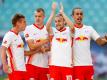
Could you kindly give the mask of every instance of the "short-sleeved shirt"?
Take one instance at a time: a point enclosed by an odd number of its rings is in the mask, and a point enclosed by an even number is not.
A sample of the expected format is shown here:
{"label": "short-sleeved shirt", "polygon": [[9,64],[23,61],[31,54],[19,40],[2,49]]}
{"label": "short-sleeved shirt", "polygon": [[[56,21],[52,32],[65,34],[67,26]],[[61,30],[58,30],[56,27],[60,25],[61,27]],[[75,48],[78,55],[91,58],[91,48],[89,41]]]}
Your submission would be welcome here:
{"label": "short-sleeved shirt", "polygon": [[63,27],[65,28],[61,31],[60,31],[53,27],[53,36],[51,46],[51,54],[50,65],[59,66],[67,67],[71,67],[72,63],[72,55],[71,40],[71,32],[69,27]]}
{"label": "short-sleeved shirt", "polygon": [[83,25],[83,27],[81,28],[77,28],[75,27],[74,43],[73,47],[73,50],[74,54],[73,52],[74,58],[73,56],[74,61],[73,59],[74,63],[74,66],[83,66],[92,65],[92,61],[90,49],[90,42],[92,38],[95,42],[99,37],[100,37],[96,31],[90,26]]}
{"label": "short-sleeved shirt", "polygon": [[[27,26],[24,32],[24,34],[26,41],[29,40],[33,39],[35,41],[35,45],[37,41],[38,43],[40,41],[48,38],[48,33],[46,27],[47,26],[43,26],[42,28],[39,28],[37,25],[34,24]],[[44,53],[37,53],[27,58],[27,62],[28,64],[32,64],[32,65],[46,68],[48,67],[48,60],[49,56],[48,52],[46,53],[42,54]]]}
{"label": "short-sleeved shirt", "polygon": [[6,33],[3,39],[2,46],[5,46],[7,49],[6,53],[7,51],[8,60],[8,64],[11,69],[15,71],[26,71],[25,63],[24,58],[24,43],[20,35],[13,32],[14,31],[10,31]]}

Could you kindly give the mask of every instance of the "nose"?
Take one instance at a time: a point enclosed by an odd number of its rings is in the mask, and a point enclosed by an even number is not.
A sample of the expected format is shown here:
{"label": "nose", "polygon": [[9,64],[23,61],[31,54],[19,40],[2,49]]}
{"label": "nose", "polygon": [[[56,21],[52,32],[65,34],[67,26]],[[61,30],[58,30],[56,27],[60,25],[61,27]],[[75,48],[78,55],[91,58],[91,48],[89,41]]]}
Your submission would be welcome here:
{"label": "nose", "polygon": [[37,15],[36,19],[38,20],[39,18]]}
{"label": "nose", "polygon": [[78,14],[79,17],[81,17],[81,14]]}

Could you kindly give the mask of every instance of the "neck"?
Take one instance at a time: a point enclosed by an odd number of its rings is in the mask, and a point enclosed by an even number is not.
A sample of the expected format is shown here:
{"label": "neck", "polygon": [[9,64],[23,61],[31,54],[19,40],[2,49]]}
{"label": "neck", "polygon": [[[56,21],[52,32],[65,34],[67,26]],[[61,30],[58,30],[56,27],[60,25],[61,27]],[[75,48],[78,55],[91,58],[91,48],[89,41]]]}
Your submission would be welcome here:
{"label": "neck", "polygon": [[63,27],[61,27],[58,31],[62,32],[63,31],[67,28]]}
{"label": "neck", "polygon": [[20,33],[19,32],[19,30],[15,27],[14,26],[11,30],[16,34]]}
{"label": "neck", "polygon": [[82,22],[81,24],[74,23],[76,24],[73,25],[77,28],[82,28],[83,26]]}
{"label": "neck", "polygon": [[37,24],[35,22],[35,26],[36,25],[40,28],[43,27],[44,24],[43,23],[41,24]]}

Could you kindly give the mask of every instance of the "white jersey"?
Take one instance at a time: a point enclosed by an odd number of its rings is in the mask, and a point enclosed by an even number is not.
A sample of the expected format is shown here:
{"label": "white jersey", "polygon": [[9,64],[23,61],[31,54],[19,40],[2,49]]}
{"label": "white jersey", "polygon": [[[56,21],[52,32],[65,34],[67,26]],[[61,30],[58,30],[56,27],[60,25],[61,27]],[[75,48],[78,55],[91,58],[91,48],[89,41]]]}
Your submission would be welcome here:
{"label": "white jersey", "polygon": [[3,46],[7,47],[8,51],[7,49],[8,63],[9,67],[14,71],[26,71],[25,63],[24,58],[24,43],[20,35],[18,34],[16,34],[12,31],[8,31],[10,32],[7,32],[3,39],[2,46]]}
{"label": "white jersey", "polygon": [[65,28],[62,32],[57,30],[56,28],[53,28],[53,34],[54,32],[51,45],[51,54],[50,65],[60,66],[67,67],[71,67],[72,63],[72,55],[71,40],[71,33],[69,27],[65,27]]}
{"label": "white jersey", "polygon": [[90,26],[83,25],[83,27],[81,28],[76,28],[75,26],[75,30],[74,41],[73,47],[74,55],[73,53],[74,57],[74,66],[79,66],[92,65],[92,61],[90,49],[90,42],[92,38],[94,41],[99,38],[99,36],[97,32]]}
{"label": "white jersey", "polygon": [[[25,31],[24,32],[25,37],[26,41],[31,39],[35,40],[35,42],[37,42],[48,38],[48,33],[46,29],[46,26],[44,26],[40,29],[41,28],[37,28],[39,27],[34,24],[31,25],[26,27]],[[44,53],[37,53],[29,57],[28,58],[27,63],[30,64],[41,67],[47,68],[48,66],[48,61],[49,55],[48,57],[48,52],[46,53],[42,54]],[[35,44],[36,44],[36,43],[35,43]]]}

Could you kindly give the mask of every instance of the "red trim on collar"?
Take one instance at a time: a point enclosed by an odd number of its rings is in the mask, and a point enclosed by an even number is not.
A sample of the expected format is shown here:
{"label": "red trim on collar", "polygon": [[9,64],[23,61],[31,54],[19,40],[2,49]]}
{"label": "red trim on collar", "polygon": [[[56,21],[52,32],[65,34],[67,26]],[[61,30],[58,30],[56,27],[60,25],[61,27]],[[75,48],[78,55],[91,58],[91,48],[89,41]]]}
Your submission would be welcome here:
{"label": "red trim on collar", "polygon": [[78,24],[74,24],[74,27],[78,28],[82,28],[83,26],[83,24],[79,25]]}
{"label": "red trim on collar", "polygon": [[44,28],[44,24],[41,28],[39,27],[35,24],[32,24],[37,28],[40,29],[40,30]]}
{"label": "red trim on collar", "polygon": [[19,34],[12,30],[9,31],[14,33],[14,34],[18,35]]}
{"label": "red trim on collar", "polygon": [[59,30],[58,31],[62,32],[66,30],[66,28],[64,27]]}

